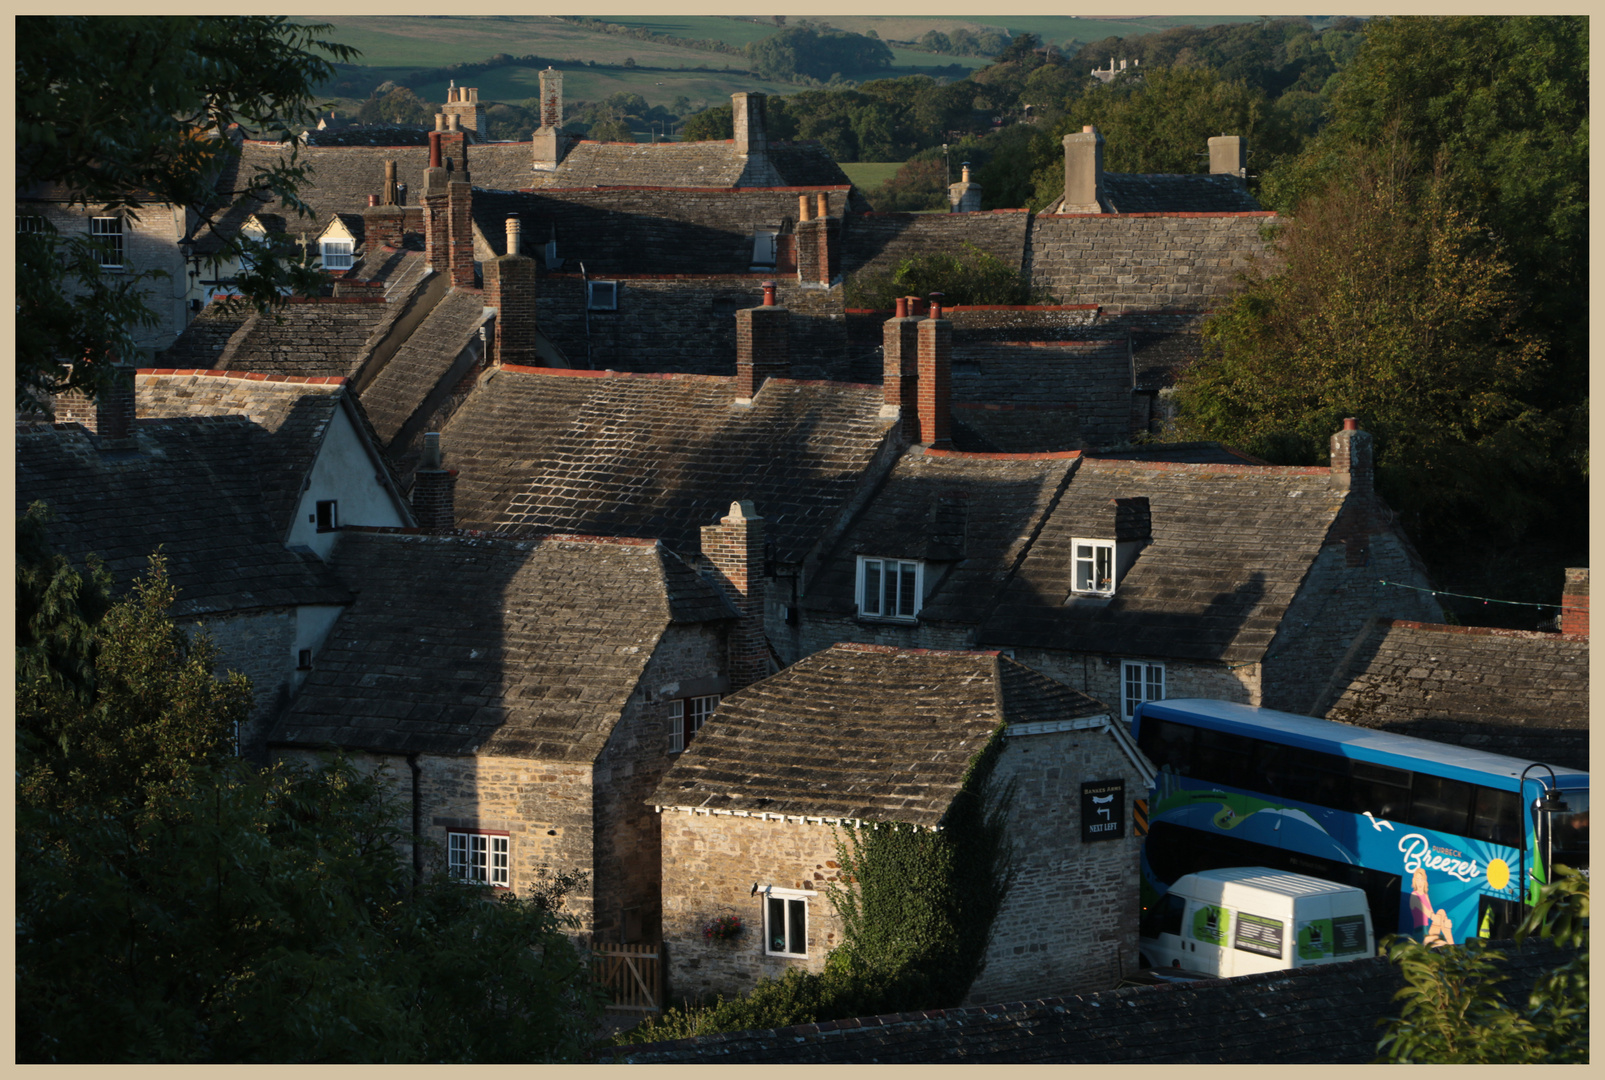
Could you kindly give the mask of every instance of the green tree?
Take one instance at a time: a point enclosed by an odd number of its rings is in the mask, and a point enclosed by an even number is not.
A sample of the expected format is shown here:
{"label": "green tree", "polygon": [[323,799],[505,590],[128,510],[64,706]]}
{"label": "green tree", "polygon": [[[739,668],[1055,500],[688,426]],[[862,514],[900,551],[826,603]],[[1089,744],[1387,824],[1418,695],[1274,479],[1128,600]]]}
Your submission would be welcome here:
{"label": "green tree", "polygon": [[1502,955],[1477,938],[1457,947],[1430,948],[1408,939],[1395,939],[1388,947],[1388,956],[1400,969],[1406,984],[1394,997],[1400,1004],[1400,1015],[1383,1020],[1384,1034],[1378,1045],[1378,1062],[1460,1064],[1529,1063],[1586,1063],[1589,1059],[1588,990],[1588,878],[1569,868],[1561,868],[1558,880],[1545,886],[1540,899],[1515,935],[1518,945],[1530,936],[1551,940],[1557,948],[1578,950],[1537,980],[1525,1001],[1510,1001],[1497,987],[1507,978],[1498,971]]}
{"label": "green tree", "polygon": [[[291,149],[284,164],[238,179],[228,166],[240,154],[231,127],[253,138],[289,139],[296,126],[315,122],[314,89],[356,51],[321,38],[327,26],[294,24],[280,17],[27,16],[16,19],[16,188],[22,194],[43,190],[76,206],[137,218],[142,208],[164,204],[191,208],[200,214],[199,230],[211,230],[227,210],[274,198],[293,211],[304,209],[296,193],[309,174]],[[148,299],[152,288],[168,287],[151,274],[101,272],[99,243],[86,235],[66,234],[44,224],[17,237],[16,399],[20,410],[33,408],[38,398],[69,384],[95,394],[110,376],[108,357],[135,357],[135,331],[157,323]],[[310,292],[318,283],[316,273],[288,260],[281,245],[253,245],[236,235],[225,237],[216,262],[251,256],[236,288],[245,301],[263,309],[281,301],[284,290]],[[61,362],[73,363],[64,379]]]}
{"label": "green tree", "polygon": [[943,293],[945,306],[1043,304],[1055,302],[1044,287],[1031,287],[1019,269],[966,242],[960,251],[930,253],[905,259],[889,270],[857,272],[846,281],[846,301],[849,307],[882,310],[893,308],[897,297],[911,295],[925,297],[934,292]]}
{"label": "green tree", "polygon": [[730,105],[711,108],[695,114],[688,119],[680,129],[681,141],[702,141],[728,139],[733,138],[733,113]]}
{"label": "green tree", "polygon": [[410,87],[395,87],[382,95],[377,92],[364,102],[357,112],[357,120],[366,124],[390,124],[424,126],[433,126],[433,109],[424,103]]}
{"label": "green tree", "polygon": [[756,73],[767,79],[791,79],[805,77],[824,81],[836,75],[851,77],[872,74],[890,66],[893,58],[891,50],[882,42],[862,35],[826,28],[795,26],[745,47]]}

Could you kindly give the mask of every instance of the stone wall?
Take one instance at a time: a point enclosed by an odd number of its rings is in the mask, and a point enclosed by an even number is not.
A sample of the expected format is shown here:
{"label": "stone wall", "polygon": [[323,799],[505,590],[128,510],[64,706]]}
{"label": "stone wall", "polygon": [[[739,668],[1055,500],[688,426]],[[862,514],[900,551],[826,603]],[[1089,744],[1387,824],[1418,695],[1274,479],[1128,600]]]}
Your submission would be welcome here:
{"label": "stone wall", "polygon": [[289,606],[242,613],[213,616],[198,620],[194,627],[207,633],[218,650],[216,673],[237,672],[251,679],[254,702],[250,717],[239,733],[239,754],[252,761],[266,761],[266,734],[271,722],[288,703],[293,691],[291,684],[296,666],[296,610]]}
{"label": "stone wall", "polygon": [[[1122,671],[1120,661],[1147,659],[1139,656],[1124,657],[1035,649],[1017,648],[1012,651],[1018,661],[1108,704],[1112,710],[1120,711],[1122,699]],[[1166,698],[1208,698],[1254,705],[1260,704],[1260,666],[1255,664],[1232,667],[1221,663],[1191,662],[1168,659],[1163,661]]]}
{"label": "stone wall", "polygon": [[1255,257],[1269,249],[1260,232],[1276,215],[1262,212],[1213,214],[1041,215],[1033,220],[1025,256],[1026,269],[1034,285],[1045,286],[1061,304],[1097,303],[1113,314],[1127,308],[1206,308],[1235,290],[1237,275],[1249,269]]}
{"label": "stone wall", "polygon": [[[665,942],[668,950],[667,1000],[677,1002],[707,994],[734,996],[750,991],[759,978],[778,978],[794,967],[815,972],[822,970],[827,953],[841,942],[841,927],[824,889],[840,877],[836,854],[836,830],[826,824],[664,810],[661,821]],[[818,894],[807,900],[808,954],[805,959],[765,955],[763,938],[765,886],[811,890]],[[745,930],[732,941],[707,941],[701,928],[723,915],[738,915]]]}
{"label": "stone wall", "polygon": [[[994,923],[983,968],[963,1004],[1010,1001],[1108,990],[1136,968],[1140,841],[1131,825],[1132,802],[1147,795],[1136,766],[1107,730],[1097,729],[1008,736],[992,780],[997,787],[1014,786],[1007,824],[1018,875]],[[1082,842],[1081,783],[1123,778],[1126,798],[1116,813],[1125,826],[1120,840]]]}

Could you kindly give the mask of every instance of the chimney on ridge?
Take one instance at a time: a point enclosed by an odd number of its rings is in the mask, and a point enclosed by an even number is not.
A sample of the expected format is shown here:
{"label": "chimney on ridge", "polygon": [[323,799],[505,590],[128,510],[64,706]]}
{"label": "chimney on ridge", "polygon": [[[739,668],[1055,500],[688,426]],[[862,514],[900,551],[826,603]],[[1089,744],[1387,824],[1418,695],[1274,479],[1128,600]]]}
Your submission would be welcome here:
{"label": "chimney on ridge", "polygon": [[910,315],[908,297],[897,297],[893,317],[883,324],[883,402],[881,413],[883,417],[898,416],[903,436],[911,442],[918,441],[918,424],[919,318]]}
{"label": "chimney on ridge", "polygon": [[930,447],[946,449],[951,447],[951,357],[952,323],[943,316],[941,304],[943,293],[931,293],[929,318],[918,322],[918,385],[919,443]]}
{"label": "chimney on ridge", "polygon": [[978,212],[981,208],[981,185],[971,180],[970,163],[964,162],[962,166],[962,180],[949,186],[948,195],[951,212]]}
{"label": "chimney on ridge", "polygon": [[1373,442],[1370,434],[1360,429],[1356,418],[1346,418],[1341,429],[1330,438],[1330,461],[1331,475],[1340,488],[1358,494],[1370,494],[1373,489]]}
{"label": "chimney on ridge", "polygon": [[539,73],[540,91],[540,123],[532,136],[534,169],[551,170],[564,158],[572,140],[561,132],[563,121],[563,73],[549,67]]}
{"label": "chimney on ridge", "polygon": [[765,677],[770,672],[770,659],[765,630],[764,523],[751,502],[743,500],[731,503],[729,513],[716,524],[701,526],[701,559],[704,571],[710,574],[739,614],[737,626],[731,632],[729,654],[731,690],[737,690]]}
{"label": "chimney on ridge", "polygon": [[732,95],[734,144],[737,153],[746,156],[752,154],[764,154],[767,150],[767,141],[765,117],[765,94],[740,92]]}
{"label": "chimney on ridge", "polygon": [[1085,125],[1079,134],[1068,134],[1063,137],[1065,168],[1064,197],[1060,213],[1106,213],[1103,174],[1103,159],[1104,137],[1093,125]]}
{"label": "chimney on ridge", "polygon": [[841,221],[829,215],[829,192],[817,192],[811,214],[807,195],[799,195],[799,218],[795,230],[795,244],[798,280],[802,284],[828,286],[838,270]]}
{"label": "chimney on ridge", "polygon": [[535,259],[522,254],[520,220],[516,214],[506,218],[506,255],[486,262],[483,267],[484,304],[497,310],[494,344],[494,365],[501,366],[508,364],[538,366],[537,340],[537,280]]}
{"label": "chimney on ridge", "polygon": [[1208,138],[1208,145],[1211,174],[1227,174],[1246,179],[1246,143],[1242,137],[1222,135]]}
{"label": "chimney on ridge", "polygon": [[438,431],[425,434],[423,451],[415,475],[410,501],[414,516],[420,528],[432,531],[446,531],[455,527],[454,492],[458,471],[445,469]]}
{"label": "chimney on ridge", "polygon": [[750,403],[766,380],[771,377],[786,377],[790,370],[789,347],[789,310],[776,304],[776,281],[763,282],[764,296],[762,306],[737,310],[737,364],[735,396],[736,403]]}

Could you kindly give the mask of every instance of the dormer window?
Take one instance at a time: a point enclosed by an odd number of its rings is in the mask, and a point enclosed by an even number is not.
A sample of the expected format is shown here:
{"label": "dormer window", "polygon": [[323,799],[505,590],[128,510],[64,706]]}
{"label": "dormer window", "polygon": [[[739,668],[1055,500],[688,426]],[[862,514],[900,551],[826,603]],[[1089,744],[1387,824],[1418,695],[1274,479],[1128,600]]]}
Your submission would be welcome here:
{"label": "dormer window", "polygon": [[913,621],[922,607],[924,566],[922,562],[859,556],[856,595],[858,613],[861,617]]}
{"label": "dormer window", "polygon": [[592,281],[587,283],[587,305],[589,311],[616,311],[618,304],[618,283],[614,281]]}
{"label": "dormer window", "polygon": [[1072,540],[1073,552],[1073,593],[1109,596],[1115,592],[1115,542],[1076,538]]}
{"label": "dormer window", "polygon": [[322,265],[325,270],[347,270],[353,266],[354,242],[348,239],[323,239],[320,243]]}
{"label": "dormer window", "polygon": [[753,268],[766,268],[776,266],[776,232],[769,230],[758,230],[754,232],[753,252],[751,264]]}

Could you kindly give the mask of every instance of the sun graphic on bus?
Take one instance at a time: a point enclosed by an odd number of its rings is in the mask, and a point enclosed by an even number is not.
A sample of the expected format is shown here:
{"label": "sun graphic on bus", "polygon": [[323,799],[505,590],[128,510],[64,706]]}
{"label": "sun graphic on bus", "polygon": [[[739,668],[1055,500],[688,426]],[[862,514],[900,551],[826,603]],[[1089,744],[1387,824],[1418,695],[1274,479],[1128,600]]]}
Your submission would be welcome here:
{"label": "sun graphic on bus", "polygon": [[1494,858],[1489,861],[1487,868],[1487,882],[1492,889],[1503,890],[1510,882],[1510,870],[1507,864],[1502,859]]}

